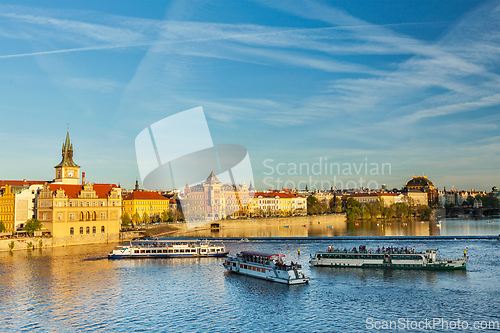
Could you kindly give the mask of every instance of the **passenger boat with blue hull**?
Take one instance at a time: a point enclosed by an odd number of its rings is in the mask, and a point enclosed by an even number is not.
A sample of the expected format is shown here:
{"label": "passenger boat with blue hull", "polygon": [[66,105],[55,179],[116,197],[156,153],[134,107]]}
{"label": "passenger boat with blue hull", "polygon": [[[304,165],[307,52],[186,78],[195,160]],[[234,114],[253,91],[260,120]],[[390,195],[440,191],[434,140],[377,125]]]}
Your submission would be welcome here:
{"label": "passenger boat with blue hull", "polygon": [[355,267],[368,268],[410,269],[441,270],[449,270],[466,269],[466,265],[468,260],[467,252],[465,249],[463,258],[451,259],[446,259],[437,257],[437,249],[428,249],[423,252],[418,252],[413,249],[403,248],[391,248],[391,247],[375,250],[360,246],[359,249],[353,248],[352,250],[342,249],[336,249],[330,246],[326,251],[316,253],[309,262],[313,266]]}
{"label": "passenger boat with blue hull", "polygon": [[112,259],[127,258],[172,258],[203,257],[225,257],[230,253],[222,242],[212,242],[205,240],[163,240],[147,238],[131,241],[129,245],[117,246],[108,254],[108,258]]}
{"label": "passenger boat with blue hull", "polygon": [[256,251],[244,251],[233,257],[226,258],[226,259],[223,265],[228,271],[235,273],[249,276],[280,283],[291,285],[308,283],[310,279],[301,272],[301,265],[296,263],[286,264],[285,259],[285,255],[281,254],[254,252]]}

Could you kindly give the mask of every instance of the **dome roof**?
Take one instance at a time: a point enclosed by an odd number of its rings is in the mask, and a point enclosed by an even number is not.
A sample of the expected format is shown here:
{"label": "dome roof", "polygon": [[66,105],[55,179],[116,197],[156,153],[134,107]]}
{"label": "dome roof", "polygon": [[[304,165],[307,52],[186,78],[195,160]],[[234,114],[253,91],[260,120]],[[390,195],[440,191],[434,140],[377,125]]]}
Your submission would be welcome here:
{"label": "dome roof", "polygon": [[425,188],[427,187],[432,189],[435,187],[434,186],[433,182],[429,180],[426,176],[417,176],[419,177],[414,177],[406,183],[406,187],[409,188]]}

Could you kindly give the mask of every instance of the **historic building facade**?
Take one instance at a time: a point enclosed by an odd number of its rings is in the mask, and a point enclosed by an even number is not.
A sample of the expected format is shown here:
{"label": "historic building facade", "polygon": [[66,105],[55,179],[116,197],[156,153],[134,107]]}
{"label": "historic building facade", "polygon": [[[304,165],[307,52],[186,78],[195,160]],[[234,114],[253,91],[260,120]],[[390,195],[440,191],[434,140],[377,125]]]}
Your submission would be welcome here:
{"label": "historic building facade", "polygon": [[277,215],[282,216],[307,215],[307,199],[304,197],[295,193],[286,193],[275,191],[270,191],[268,192],[256,192],[249,205],[248,208],[250,216],[266,216]]}
{"label": "historic building facade", "polygon": [[253,190],[248,189],[245,183],[241,185],[222,184],[213,172],[208,177],[205,182],[191,187],[187,184],[184,189],[180,194],[184,215],[187,221],[191,220],[212,221],[225,218],[230,215],[237,216],[242,216],[246,214],[246,207],[253,196]]}
{"label": "historic building facade", "polygon": [[160,217],[163,212],[170,212],[170,199],[165,197],[157,192],[151,191],[135,190],[123,196],[123,213],[129,214],[130,218],[134,218],[135,213],[140,217],[141,221],[146,213],[148,220],[156,216]]}
{"label": "historic building facade", "polygon": [[15,218],[15,197],[13,193],[10,185],[5,185],[2,196],[0,198],[0,221],[2,221],[6,230],[4,231],[7,233],[13,233],[15,229],[15,222],[14,224]]}
{"label": "historic building facade", "polygon": [[405,186],[405,190],[409,193],[414,192],[415,194],[411,195],[415,198],[420,202],[423,200],[423,196],[419,196],[419,195],[415,193],[422,192],[427,194],[427,204],[431,207],[435,207],[439,205],[439,195],[438,191],[434,186],[433,182],[429,180],[427,176],[413,176],[413,178],[407,182]]}
{"label": "historic building facade", "polygon": [[73,160],[73,147],[68,132],[62,151],[62,161],[55,168],[56,177],[54,183],[45,183],[39,193],[36,203],[36,211],[37,219],[41,221],[43,225],[42,231],[53,236],[55,244],[78,244],[99,243],[119,240],[121,208],[121,189],[113,184],[93,184],[87,183],[79,184],[80,176],[80,168]]}

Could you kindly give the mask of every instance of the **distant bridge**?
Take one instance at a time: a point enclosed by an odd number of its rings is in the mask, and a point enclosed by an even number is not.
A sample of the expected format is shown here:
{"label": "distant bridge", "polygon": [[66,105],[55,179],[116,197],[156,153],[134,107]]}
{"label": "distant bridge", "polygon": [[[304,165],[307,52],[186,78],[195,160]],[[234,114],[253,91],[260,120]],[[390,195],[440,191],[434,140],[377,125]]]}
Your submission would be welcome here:
{"label": "distant bridge", "polygon": [[469,207],[454,207],[450,208],[446,208],[446,217],[452,218],[461,216],[468,215],[476,217],[496,215],[500,215],[500,208],[490,207],[481,207],[477,208]]}

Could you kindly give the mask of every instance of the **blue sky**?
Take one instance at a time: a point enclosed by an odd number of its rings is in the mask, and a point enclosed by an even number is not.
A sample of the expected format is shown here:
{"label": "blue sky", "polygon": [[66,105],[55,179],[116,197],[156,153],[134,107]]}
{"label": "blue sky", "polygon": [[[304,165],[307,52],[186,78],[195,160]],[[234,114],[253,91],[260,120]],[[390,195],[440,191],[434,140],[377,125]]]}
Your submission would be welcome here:
{"label": "blue sky", "polygon": [[[135,137],[147,126],[170,115],[199,106],[204,108],[214,143],[240,144],[247,148],[251,159],[256,187],[262,190],[279,179],[296,185],[300,180],[333,181],[333,176],[344,182],[364,180],[399,188],[413,175],[425,173],[440,188],[487,189],[499,184],[500,116],[500,2],[496,1],[397,1],[235,1],[2,1],[0,5],[0,109],[2,117],[0,179],[53,179],[68,122],[75,149],[75,159],[91,182],[114,182],[131,188],[138,173],[134,143]],[[311,174],[287,172],[293,165],[318,163],[320,158],[343,166],[359,166],[363,163],[391,164],[391,174]],[[270,174],[266,160],[273,168],[281,162],[286,175]]]}

